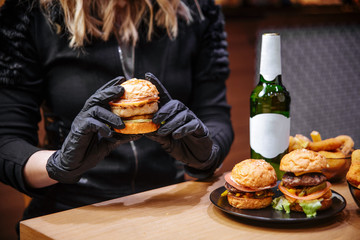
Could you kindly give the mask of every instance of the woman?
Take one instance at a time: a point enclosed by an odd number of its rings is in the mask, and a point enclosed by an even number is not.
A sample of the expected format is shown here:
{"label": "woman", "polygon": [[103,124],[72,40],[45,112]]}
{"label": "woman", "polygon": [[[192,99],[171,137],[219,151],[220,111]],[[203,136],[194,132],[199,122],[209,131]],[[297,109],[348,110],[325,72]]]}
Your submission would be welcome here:
{"label": "woman", "polygon": [[[94,0],[90,1],[52,0],[42,0],[38,3],[26,1],[6,1],[0,12],[0,172],[1,181],[32,197],[32,201],[24,214],[25,219],[97,202],[183,181],[185,173],[196,178],[208,178],[221,164],[229,150],[234,138],[230,120],[230,108],[226,101],[225,81],[229,73],[226,35],[224,31],[224,22],[219,7],[214,5],[213,1],[145,0],[128,1],[122,0]],[[153,121],[165,122],[156,133],[142,135],[124,135],[115,133],[112,129],[124,127],[122,120],[110,112],[107,103],[123,94],[123,89],[118,83],[123,79],[117,76],[144,78],[159,84],[161,94],[168,96],[167,100],[160,99],[161,106]],[[44,110],[47,138],[46,146],[38,146],[37,125],[40,120],[40,107]]]}

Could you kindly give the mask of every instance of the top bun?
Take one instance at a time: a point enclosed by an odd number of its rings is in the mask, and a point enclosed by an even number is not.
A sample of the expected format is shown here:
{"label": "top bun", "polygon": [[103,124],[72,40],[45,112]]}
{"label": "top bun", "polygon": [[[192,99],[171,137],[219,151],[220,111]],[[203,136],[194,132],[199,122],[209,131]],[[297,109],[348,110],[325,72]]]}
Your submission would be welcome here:
{"label": "top bun", "polygon": [[253,189],[267,187],[276,183],[277,179],[276,173],[273,167],[269,163],[264,160],[260,159],[247,159],[235,165],[231,172],[231,176],[234,181],[246,187],[253,188]]}
{"label": "top bun", "polygon": [[281,160],[280,165],[280,169],[281,171],[297,173],[300,172],[313,172],[320,171],[325,168],[326,168],[327,164],[327,162],[326,158],[322,155],[316,152],[310,150],[304,149],[297,149],[285,155]]}
{"label": "top bun", "polygon": [[121,84],[125,89],[124,93],[120,100],[124,102],[129,101],[133,102],[135,101],[139,101],[150,98],[156,98],[157,100],[159,93],[155,85],[153,85],[150,81],[139,79],[133,78],[128,80]]}

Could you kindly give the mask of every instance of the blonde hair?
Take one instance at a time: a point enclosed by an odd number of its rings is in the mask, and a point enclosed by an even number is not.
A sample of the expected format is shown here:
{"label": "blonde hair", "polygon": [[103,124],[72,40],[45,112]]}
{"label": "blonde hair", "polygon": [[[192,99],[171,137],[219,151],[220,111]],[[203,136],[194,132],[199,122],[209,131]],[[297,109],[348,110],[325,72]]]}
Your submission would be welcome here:
{"label": "blonde hair", "polygon": [[50,18],[50,13],[53,6],[53,1],[59,1],[62,8],[65,28],[69,34],[70,42],[70,47],[82,47],[85,42],[90,42],[92,37],[99,38],[105,41],[108,40],[111,35],[115,35],[119,41],[135,45],[139,38],[138,31],[139,25],[143,20],[147,25],[147,39],[150,41],[154,30],[154,23],[159,27],[165,28],[170,38],[175,38],[178,33],[178,15],[189,23],[192,20],[189,8],[180,0],[156,0],[159,10],[154,13],[152,0],[59,0],[40,0],[41,7]]}

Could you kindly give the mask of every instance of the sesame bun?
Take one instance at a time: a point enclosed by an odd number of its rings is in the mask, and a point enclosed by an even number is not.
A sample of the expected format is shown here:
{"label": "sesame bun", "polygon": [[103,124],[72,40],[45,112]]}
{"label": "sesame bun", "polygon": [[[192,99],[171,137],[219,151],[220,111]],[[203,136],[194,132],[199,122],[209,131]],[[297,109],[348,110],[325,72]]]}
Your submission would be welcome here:
{"label": "sesame bun", "polygon": [[317,172],[322,170],[322,169],[326,168],[327,164],[327,162],[326,158],[322,155],[316,152],[310,150],[302,149],[297,149],[285,155],[281,160],[280,165],[280,169],[281,171],[297,173],[302,172]]}
{"label": "sesame bun", "polygon": [[235,165],[231,173],[231,178],[237,183],[245,187],[255,189],[262,188],[276,184],[277,178],[276,173],[273,167],[269,163],[264,160],[260,159],[247,159]]}
{"label": "sesame bun", "polygon": [[128,121],[130,122],[126,122],[125,125],[126,127],[123,129],[114,129],[114,131],[123,134],[133,134],[148,133],[156,131],[159,127],[159,125],[152,122],[134,122]]}
{"label": "sesame bun", "polygon": [[155,85],[154,85],[149,81],[146,80],[133,78],[133,79],[128,80],[121,84],[125,89],[124,93],[121,98],[113,101],[109,103],[113,113],[121,117],[125,125],[125,129],[114,129],[116,132],[124,134],[141,134],[155,131],[161,126],[152,122],[152,118],[154,113],[158,111],[158,102],[159,98],[158,95],[159,93]]}
{"label": "sesame bun", "polygon": [[[321,201],[321,207],[317,210],[320,211],[325,210],[331,207],[332,203],[332,199],[330,198],[326,199],[325,199]],[[300,212],[304,212],[303,208],[298,204],[300,203],[294,203],[296,204],[291,204],[290,206],[290,210],[293,211]]]}
{"label": "sesame bun", "polygon": [[264,208],[270,205],[272,201],[272,197],[261,198],[255,199],[257,198],[243,198],[237,197],[234,195],[230,193],[228,193],[227,198],[230,205],[236,208],[243,209],[259,209]]}
{"label": "sesame bun", "polygon": [[128,80],[121,84],[125,89],[125,91],[123,95],[120,100],[121,103],[127,102],[131,102],[140,101],[151,98],[156,99],[158,99],[158,95],[159,93],[155,85],[153,85],[150,81],[141,79],[133,78],[129,80]]}

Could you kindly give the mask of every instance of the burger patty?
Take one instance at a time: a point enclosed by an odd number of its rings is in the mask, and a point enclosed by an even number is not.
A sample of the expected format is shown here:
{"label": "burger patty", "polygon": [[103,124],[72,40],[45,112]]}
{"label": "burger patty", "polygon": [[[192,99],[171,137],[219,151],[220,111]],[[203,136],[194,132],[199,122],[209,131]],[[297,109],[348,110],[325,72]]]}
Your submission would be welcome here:
{"label": "burger patty", "polygon": [[225,182],[225,188],[230,192],[235,192],[233,193],[240,192],[240,191],[235,188],[227,182]]}
{"label": "burger patty", "polygon": [[147,114],[143,115],[139,115],[128,117],[122,117],[122,120],[131,120],[146,119],[152,119],[154,115],[152,114]]}
{"label": "burger patty", "polygon": [[226,188],[228,192],[236,196],[236,197],[249,198],[263,198],[270,197],[274,195],[274,193],[271,189],[267,189],[254,192],[244,192],[237,189],[227,182],[225,184],[225,188]]}
{"label": "burger patty", "polygon": [[117,115],[123,118],[128,118],[134,116],[141,115],[145,115],[152,114],[158,111],[158,102],[153,100],[154,101],[145,101],[140,104],[136,103],[132,105],[133,104],[129,104],[113,103],[111,106],[112,111]]}
{"label": "burger patty", "polygon": [[322,173],[309,173],[298,176],[295,176],[295,174],[290,172],[288,172],[283,175],[282,180],[283,185],[288,188],[305,187],[318,185],[328,180],[327,179]]}

